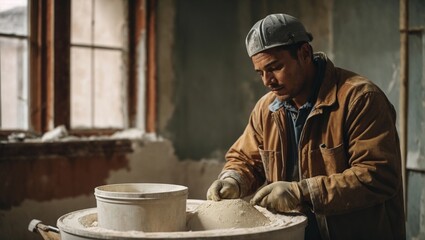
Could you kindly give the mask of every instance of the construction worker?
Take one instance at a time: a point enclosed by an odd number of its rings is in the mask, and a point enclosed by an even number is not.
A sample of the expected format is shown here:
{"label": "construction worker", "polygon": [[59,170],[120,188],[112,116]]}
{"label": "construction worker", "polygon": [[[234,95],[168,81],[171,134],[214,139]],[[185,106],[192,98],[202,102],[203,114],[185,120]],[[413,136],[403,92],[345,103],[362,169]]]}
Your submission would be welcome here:
{"label": "construction worker", "polygon": [[405,239],[405,223],[399,142],[395,124],[396,111],[385,95],[374,83],[356,73],[336,67],[324,53],[314,53],[310,43],[313,38],[300,21],[294,17],[286,14],[271,14],[257,22],[251,29],[246,38],[246,48],[255,70],[261,78],[263,83],[270,91],[259,100],[252,111],[247,125],[243,133],[227,152],[225,165],[217,180],[212,183],[207,193],[207,199],[216,201],[252,196],[251,203],[264,207],[274,212],[282,213],[296,211],[304,213],[308,219],[305,235],[305,239]]}

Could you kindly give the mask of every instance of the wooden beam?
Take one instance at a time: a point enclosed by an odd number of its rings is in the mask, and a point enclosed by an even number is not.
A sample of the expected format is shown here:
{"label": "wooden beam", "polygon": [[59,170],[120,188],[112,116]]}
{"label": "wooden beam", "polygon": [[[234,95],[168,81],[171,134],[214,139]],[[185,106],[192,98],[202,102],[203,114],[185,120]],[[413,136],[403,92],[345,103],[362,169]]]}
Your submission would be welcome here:
{"label": "wooden beam", "polygon": [[146,98],[147,96],[146,107],[147,111],[146,116],[146,132],[156,132],[157,114],[157,77],[156,54],[156,10],[157,0],[148,0],[147,5],[148,10],[147,21],[147,71],[147,87]]}
{"label": "wooden beam", "polygon": [[30,34],[29,38],[30,48],[29,65],[30,93],[30,130],[41,133],[49,130],[53,117],[53,98],[53,78],[52,74],[53,70],[52,62],[53,50],[52,28],[53,24],[53,0],[35,0],[30,2]]}
{"label": "wooden beam", "polygon": [[54,71],[53,74],[54,104],[53,108],[54,118],[54,127],[61,125],[64,125],[68,130],[70,127],[70,103],[71,99],[70,92],[70,47],[71,9],[71,0],[63,0],[59,1],[54,1],[54,21],[53,34],[54,46],[53,67]]}
{"label": "wooden beam", "polygon": [[42,107],[41,92],[42,94],[41,85],[41,55],[42,53],[40,48],[41,46],[41,34],[39,34],[43,19],[42,10],[44,6],[43,0],[34,0],[30,2],[30,17],[29,15],[30,20],[29,49],[29,77],[30,93],[29,100],[30,98],[29,112],[30,117],[29,122],[30,130],[38,132],[42,132]]}
{"label": "wooden beam", "polygon": [[42,51],[43,53],[42,63],[43,67],[42,76],[42,81],[43,85],[42,90],[44,91],[42,95],[43,97],[42,101],[43,107],[42,122],[43,132],[49,131],[54,128],[54,74],[54,61],[55,63],[54,55],[54,31],[53,27],[55,23],[54,20],[54,6],[55,0],[42,0],[46,2],[45,14],[45,21],[43,22],[44,28]]}
{"label": "wooden beam", "polygon": [[145,0],[135,0],[128,2],[128,13],[129,35],[129,47],[128,64],[129,62],[128,71],[128,111],[129,127],[136,127],[138,103],[138,94],[142,91],[139,91],[138,77],[142,74],[137,71],[137,67],[141,64],[138,60],[137,49],[140,49],[141,37],[145,31],[146,27],[146,15]]}

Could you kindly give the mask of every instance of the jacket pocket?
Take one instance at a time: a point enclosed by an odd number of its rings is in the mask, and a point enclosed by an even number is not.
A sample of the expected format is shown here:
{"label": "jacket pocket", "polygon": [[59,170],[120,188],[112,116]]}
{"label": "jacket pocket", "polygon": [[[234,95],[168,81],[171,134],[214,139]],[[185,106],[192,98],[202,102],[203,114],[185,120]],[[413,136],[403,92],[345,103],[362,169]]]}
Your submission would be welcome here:
{"label": "jacket pocket", "polygon": [[343,171],[349,167],[347,160],[348,158],[346,154],[344,145],[342,144],[335,147],[329,148],[325,144],[321,144],[318,149],[313,150],[311,153],[311,157],[310,161],[312,161],[312,165],[317,167],[316,168],[319,172],[313,171],[316,173],[313,175],[319,175],[323,174],[328,176],[332,174],[344,172]]}
{"label": "jacket pocket", "polygon": [[280,155],[279,151],[270,150],[266,150],[262,149],[262,146],[259,146],[259,151],[263,165],[264,170],[267,182],[267,184],[271,183],[271,182],[280,180],[279,173],[279,169],[282,169],[280,161],[278,161]]}

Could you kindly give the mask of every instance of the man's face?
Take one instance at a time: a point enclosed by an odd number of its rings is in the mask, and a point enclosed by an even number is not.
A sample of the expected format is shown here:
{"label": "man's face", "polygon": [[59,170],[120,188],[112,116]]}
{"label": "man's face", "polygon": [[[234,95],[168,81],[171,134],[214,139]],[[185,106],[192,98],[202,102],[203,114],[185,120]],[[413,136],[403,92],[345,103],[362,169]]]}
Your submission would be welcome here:
{"label": "man's face", "polygon": [[309,87],[306,86],[307,78],[305,70],[305,62],[301,56],[299,49],[296,59],[292,58],[289,51],[275,48],[274,49],[270,49],[252,56],[252,59],[255,71],[260,75],[264,85],[278,97],[282,102],[291,99],[295,99],[298,97],[307,95],[309,92],[305,90]]}

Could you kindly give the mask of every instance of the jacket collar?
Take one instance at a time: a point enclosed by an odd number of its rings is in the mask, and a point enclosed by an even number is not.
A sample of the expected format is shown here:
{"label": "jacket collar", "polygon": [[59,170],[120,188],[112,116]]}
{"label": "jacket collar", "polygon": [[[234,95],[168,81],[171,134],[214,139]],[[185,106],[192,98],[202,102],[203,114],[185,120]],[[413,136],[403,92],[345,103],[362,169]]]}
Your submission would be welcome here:
{"label": "jacket collar", "polygon": [[324,53],[320,52],[316,53],[315,52],[315,56],[318,56],[325,60],[326,64],[325,75],[316,100],[316,107],[314,108],[319,108],[328,107],[336,103],[337,95],[337,86],[336,79],[334,75],[335,73],[335,69],[334,64],[330,60]]}

